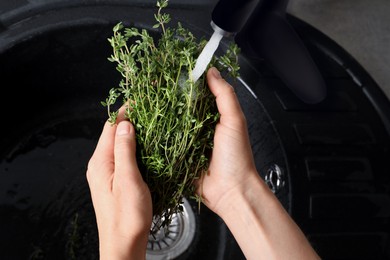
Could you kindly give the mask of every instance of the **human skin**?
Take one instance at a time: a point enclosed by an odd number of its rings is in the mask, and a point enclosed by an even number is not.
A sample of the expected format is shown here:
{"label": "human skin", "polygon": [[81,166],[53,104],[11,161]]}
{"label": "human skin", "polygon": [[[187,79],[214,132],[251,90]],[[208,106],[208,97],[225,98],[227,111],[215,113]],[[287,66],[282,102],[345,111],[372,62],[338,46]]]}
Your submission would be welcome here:
{"label": "human skin", "polygon": [[106,122],[104,127],[96,149],[88,164],[87,178],[90,189],[98,227],[100,259],[145,259],[147,241],[152,219],[152,204],[150,192],[146,184],[143,180],[138,168],[135,155],[136,144],[135,135],[135,129],[131,123],[123,119],[123,110],[121,110],[117,126]]}
{"label": "human skin", "polygon": [[[200,179],[197,183],[197,193],[203,198],[204,204],[223,219],[234,236],[247,259],[320,259],[301,231],[260,177],[255,166],[248,135],[245,117],[232,87],[223,79],[215,68],[210,68],[207,74],[208,85],[216,98],[217,105],[220,115],[220,120],[216,127],[214,139],[214,146],[208,171]],[[106,122],[95,151],[88,165],[87,178],[90,188],[98,226],[101,259],[144,259],[145,255],[147,239],[152,219],[152,204],[149,190],[142,177],[137,166],[135,154],[136,145],[134,128],[130,122],[124,120],[122,108],[119,115],[118,124],[113,126]]]}
{"label": "human skin", "polygon": [[208,71],[207,78],[210,89],[216,98],[217,105],[220,115],[220,120],[216,127],[214,139],[214,146],[208,172],[204,174],[198,184],[198,193],[204,200],[205,205],[217,214],[223,219],[234,236],[247,259],[320,259],[301,231],[260,177],[255,166],[250,144],[245,118],[233,88],[222,78],[217,70],[213,68]]}

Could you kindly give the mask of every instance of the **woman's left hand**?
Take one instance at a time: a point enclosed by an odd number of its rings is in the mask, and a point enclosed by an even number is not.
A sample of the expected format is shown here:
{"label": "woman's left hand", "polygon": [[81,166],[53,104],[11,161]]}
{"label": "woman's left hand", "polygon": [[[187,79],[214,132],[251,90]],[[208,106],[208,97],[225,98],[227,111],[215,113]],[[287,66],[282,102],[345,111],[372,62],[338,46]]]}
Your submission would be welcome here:
{"label": "woman's left hand", "polygon": [[122,120],[116,126],[106,122],[102,133],[94,153],[88,164],[87,178],[91,193],[96,216],[99,233],[99,237],[100,259],[145,259],[147,241],[152,219],[152,204],[150,192],[147,185],[143,180],[136,162],[136,147],[135,130],[132,124],[128,121]]}

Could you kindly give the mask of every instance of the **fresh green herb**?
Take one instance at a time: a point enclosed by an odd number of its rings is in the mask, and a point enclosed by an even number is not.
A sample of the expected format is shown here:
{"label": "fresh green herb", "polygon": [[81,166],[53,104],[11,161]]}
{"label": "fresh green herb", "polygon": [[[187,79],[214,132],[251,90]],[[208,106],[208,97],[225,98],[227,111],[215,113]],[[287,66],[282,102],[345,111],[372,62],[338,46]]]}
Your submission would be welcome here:
{"label": "fresh green herb", "polygon": [[[148,185],[152,194],[153,206],[153,212],[158,221],[158,227],[167,225],[170,221],[172,214],[182,211],[181,204],[183,197],[200,198],[195,195],[194,183],[199,177],[208,168],[209,156],[213,146],[214,129],[219,117],[214,97],[208,88],[205,74],[195,83],[190,79],[190,75],[195,65],[196,59],[207,42],[203,40],[198,43],[193,34],[179,23],[175,29],[166,26],[170,19],[170,15],[161,11],[169,4],[167,0],[157,1],[158,12],[154,15],[157,23],[152,27],[159,30],[160,38],[155,40],[146,29],[126,28],[120,23],[113,28],[113,35],[109,40],[114,52],[108,60],[117,64],[117,69],[122,76],[119,86],[110,90],[107,98],[102,104],[107,107],[109,120],[112,124],[116,122],[118,111],[112,111],[112,106],[117,103],[119,97],[126,108],[125,116],[135,125],[137,136],[137,157],[144,179]],[[232,44],[224,56],[218,58],[214,57],[209,65],[228,72],[234,77],[238,77],[237,46]]]}

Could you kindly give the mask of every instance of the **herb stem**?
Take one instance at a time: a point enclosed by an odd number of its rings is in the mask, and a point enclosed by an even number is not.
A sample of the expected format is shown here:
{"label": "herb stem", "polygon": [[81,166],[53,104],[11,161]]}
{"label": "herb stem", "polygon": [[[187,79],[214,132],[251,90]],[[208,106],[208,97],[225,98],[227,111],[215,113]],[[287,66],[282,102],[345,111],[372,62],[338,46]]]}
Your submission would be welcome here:
{"label": "herb stem", "polygon": [[[112,106],[117,103],[117,99],[121,97],[126,107],[126,117],[135,125],[137,142],[137,156],[138,164],[143,171],[143,177],[152,194],[153,206],[153,212],[157,218],[164,219],[161,225],[167,225],[170,221],[173,214],[180,211],[182,198],[196,197],[195,192],[194,181],[207,171],[209,160],[208,155],[213,147],[213,138],[215,126],[219,117],[214,97],[207,86],[207,82],[204,74],[196,84],[189,78],[204,43],[197,41],[190,31],[186,29],[180,24],[174,29],[166,26],[170,19],[170,15],[161,12],[167,5],[167,0],[158,0],[157,5],[158,9],[155,15],[157,23],[153,28],[161,28],[161,33],[158,41],[150,35],[148,31],[135,28],[125,28],[119,23],[113,29],[113,36],[109,39],[113,52],[109,60],[117,65],[117,69],[122,77],[118,87],[111,89],[103,105],[107,106],[107,111],[110,123],[115,123],[118,111],[112,111]],[[215,66],[220,70],[228,69],[231,75],[236,75],[239,68],[236,59],[238,49],[233,44],[222,57],[213,58],[209,66]],[[155,228],[160,228],[159,223]]]}

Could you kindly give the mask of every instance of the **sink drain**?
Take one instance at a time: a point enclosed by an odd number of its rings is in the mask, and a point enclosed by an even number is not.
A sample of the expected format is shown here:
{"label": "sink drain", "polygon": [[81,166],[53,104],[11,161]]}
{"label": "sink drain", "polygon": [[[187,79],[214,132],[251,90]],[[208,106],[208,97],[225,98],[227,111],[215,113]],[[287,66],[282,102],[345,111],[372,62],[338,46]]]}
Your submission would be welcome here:
{"label": "sink drain", "polygon": [[265,181],[267,185],[268,185],[272,192],[276,194],[277,193],[285,186],[285,178],[284,174],[282,170],[277,164],[274,164],[270,166],[265,176]]}
{"label": "sink drain", "polygon": [[189,247],[194,239],[196,222],[195,224],[195,216],[189,203],[185,198],[182,205],[183,207],[183,212],[178,214],[174,214],[172,218],[171,224],[167,227],[161,228],[152,235],[151,233],[149,236],[146,254],[146,260],[158,260],[173,259],[179,256],[186,251]]}

